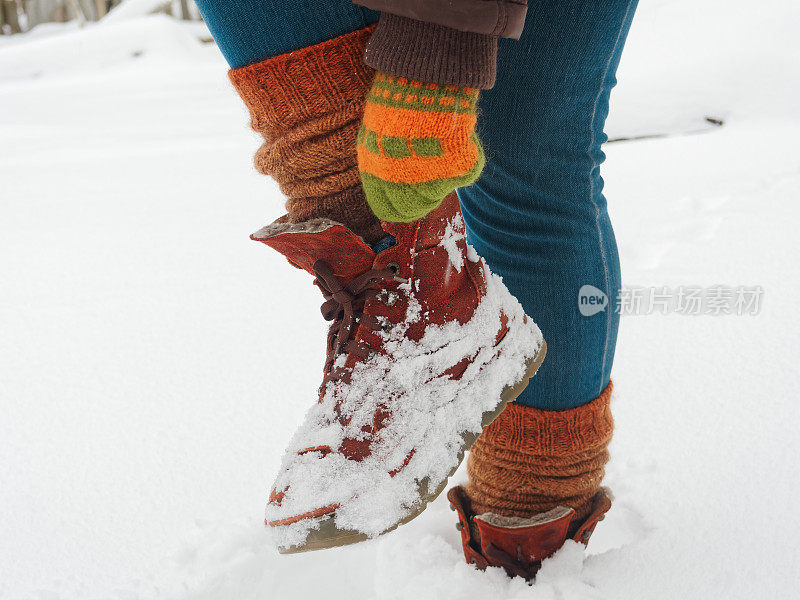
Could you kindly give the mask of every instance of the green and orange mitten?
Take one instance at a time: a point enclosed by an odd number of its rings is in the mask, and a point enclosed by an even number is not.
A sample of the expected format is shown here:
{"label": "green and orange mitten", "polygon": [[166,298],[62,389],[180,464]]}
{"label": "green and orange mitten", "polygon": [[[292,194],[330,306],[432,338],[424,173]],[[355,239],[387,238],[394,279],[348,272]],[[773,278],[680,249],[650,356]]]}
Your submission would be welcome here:
{"label": "green and orange mitten", "polygon": [[469,185],[477,179],[485,163],[482,148],[475,132],[477,89],[420,82],[377,72],[368,96],[362,124],[358,133],[357,146],[359,171],[368,203],[377,217],[389,222],[410,222],[423,217],[438,206],[445,197],[456,188]]}

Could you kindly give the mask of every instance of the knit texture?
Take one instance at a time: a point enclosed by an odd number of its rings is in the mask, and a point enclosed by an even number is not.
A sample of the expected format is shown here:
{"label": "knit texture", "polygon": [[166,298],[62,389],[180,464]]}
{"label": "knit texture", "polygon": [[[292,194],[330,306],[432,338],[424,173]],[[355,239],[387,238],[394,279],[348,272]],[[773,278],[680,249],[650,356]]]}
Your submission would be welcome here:
{"label": "knit texture", "polygon": [[591,512],[593,498],[599,490],[609,456],[607,448],[612,436],[613,422],[609,405],[613,385],[609,384],[601,395],[586,405],[563,411],[546,411],[510,403],[497,419],[487,427],[470,450],[467,467],[469,480],[466,490],[476,514],[490,512],[507,516],[529,517],[563,505],[576,510],[573,522],[582,520]]}
{"label": "knit texture", "polygon": [[416,81],[377,72],[368,96],[362,125],[358,132],[358,164],[367,200],[375,214],[384,221],[409,222],[421,218],[437,207],[446,196],[456,188],[469,185],[477,179],[485,163],[483,152],[475,131],[478,90],[454,85],[447,86]]}
{"label": "knit texture", "polygon": [[464,31],[384,12],[381,16],[378,25],[367,46],[364,61],[376,70],[411,79],[447,85],[456,85],[482,89],[489,89],[495,84],[498,40],[494,36]]}
{"label": "knit texture", "polygon": [[322,217],[344,224],[371,244],[385,236],[379,221],[367,205],[359,176],[356,152],[356,137],[373,71],[361,61],[364,49],[374,27],[369,27],[308,47],[230,71],[230,79],[250,111],[252,128],[264,137],[265,142],[255,155],[256,170],[274,178],[287,198],[288,221],[297,222]]}

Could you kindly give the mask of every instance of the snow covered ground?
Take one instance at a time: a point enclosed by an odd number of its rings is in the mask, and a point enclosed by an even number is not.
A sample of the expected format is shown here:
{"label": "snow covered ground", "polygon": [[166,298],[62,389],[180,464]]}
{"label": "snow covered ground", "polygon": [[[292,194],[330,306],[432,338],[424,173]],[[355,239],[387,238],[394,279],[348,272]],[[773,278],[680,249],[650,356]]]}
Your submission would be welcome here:
{"label": "snow covered ground", "polygon": [[[607,482],[618,501],[591,543],[588,557],[571,545],[547,563],[533,588],[498,571],[479,573],[463,563],[453,516],[442,497],[417,520],[373,542],[319,553],[280,557],[261,524],[265,497],[290,434],[315,396],[325,325],[318,315],[320,299],[307,277],[246,236],[281,213],[278,191],[250,168],[257,143],[215,48],[198,43],[199,29],[159,17],[122,19],[90,27],[52,26],[15,38],[0,38],[0,599],[18,600],[346,598],[351,599],[765,599],[796,597],[800,572],[797,463],[800,459],[799,284],[795,239],[800,210],[799,9],[793,1],[651,0],[639,8],[612,99],[611,138],[672,133],[667,137],[610,144],[604,173],[627,286],[762,286],[761,312],[754,316],[641,315],[624,317],[615,366],[617,430]],[[707,128],[706,116],[724,120],[724,127]]]}

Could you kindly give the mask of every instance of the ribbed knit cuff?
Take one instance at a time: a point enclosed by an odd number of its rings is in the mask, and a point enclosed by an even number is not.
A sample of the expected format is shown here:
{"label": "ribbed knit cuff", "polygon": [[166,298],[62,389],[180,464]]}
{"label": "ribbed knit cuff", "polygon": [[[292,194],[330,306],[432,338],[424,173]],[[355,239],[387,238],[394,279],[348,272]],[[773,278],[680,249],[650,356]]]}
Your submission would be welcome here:
{"label": "ribbed knit cuff", "polygon": [[543,410],[516,404],[509,404],[501,414],[483,433],[482,439],[499,450],[510,451],[532,456],[562,457],[605,447],[610,440],[613,430],[613,420],[610,409],[610,401],[614,383],[610,382],[601,394],[590,402],[576,408],[560,411]]}
{"label": "ribbed knit cuff", "polygon": [[364,49],[374,27],[369,27],[308,47],[230,71],[229,77],[250,111],[252,127],[264,136],[265,142],[256,154],[255,165],[259,172],[273,176],[286,196],[287,220],[294,223],[323,217],[341,223],[371,244],[385,237],[379,221],[368,206],[360,181],[357,162],[356,137],[367,93],[375,73],[363,63]]}
{"label": "ribbed knit cuff", "polygon": [[497,38],[489,35],[461,31],[388,13],[382,13],[378,25],[367,46],[364,59],[367,64],[377,70],[423,82],[487,89],[493,86],[496,78]]}
{"label": "ribbed knit cuff", "polygon": [[332,39],[325,42],[284,54],[240,68],[230,70],[229,77],[250,111],[253,129],[262,133],[268,138],[294,128],[301,123],[327,114],[340,112],[344,105],[364,102],[365,91],[373,79],[373,71],[362,62],[362,50],[375,27],[371,26]]}
{"label": "ribbed knit cuff", "polygon": [[476,514],[490,512],[506,516],[529,517],[563,505],[575,509],[574,519],[579,521],[588,515],[601,483],[609,456],[607,448],[613,433],[613,421],[609,407],[612,387],[611,382],[600,396],[583,406],[563,411],[547,411],[510,403],[497,419],[486,428],[471,449],[467,467],[469,481],[466,490]]}

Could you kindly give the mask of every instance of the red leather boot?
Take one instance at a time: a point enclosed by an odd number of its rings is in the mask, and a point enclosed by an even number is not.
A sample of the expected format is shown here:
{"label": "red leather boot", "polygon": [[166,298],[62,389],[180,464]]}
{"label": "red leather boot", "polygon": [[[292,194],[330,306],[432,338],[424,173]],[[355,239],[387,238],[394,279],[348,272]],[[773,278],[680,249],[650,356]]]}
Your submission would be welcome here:
{"label": "red leather boot", "polygon": [[610,508],[612,499],[610,492],[604,487],[595,495],[589,515],[579,522],[574,522],[575,511],[571,508],[560,506],[546,512],[528,517],[508,517],[492,513],[474,514],[469,498],[462,487],[456,486],[448,491],[447,496],[453,510],[457,512],[459,519],[457,526],[461,533],[463,550],[467,561],[483,571],[488,566],[503,567],[511,577],[517,576],[533,580],[543,561],[561,548],[568,539],[587,545],[596,526]]}
{"label": "red leather boot", "polygon": [[364,241],[342,225],[322,218],[295,224],[279,220],[251,236],[285,255],[291,264],[310,273],[323,294],[322,314],[331,323],[327,341],[327,355],[319,397],[290,443],[268,502],[265,519],[281,552],[297,552],[347,544],[374,537],[414,518],[439,494],[480,432],[522,391],[541,363],[546,350],[540,331],[501,282],[466,243],[458,199],[453,193],[434,211],[415,223],[382,223],[382,227],[397,240],[394,245],[376,254]]}

